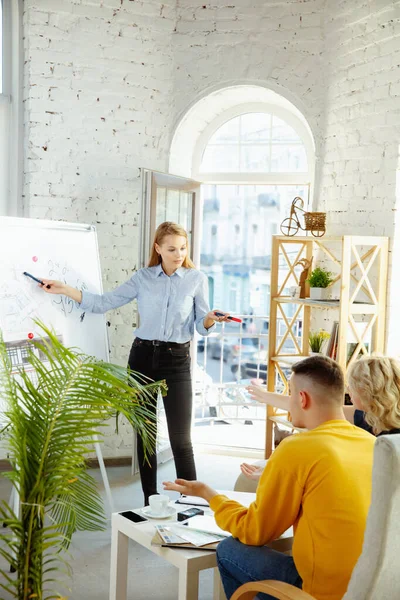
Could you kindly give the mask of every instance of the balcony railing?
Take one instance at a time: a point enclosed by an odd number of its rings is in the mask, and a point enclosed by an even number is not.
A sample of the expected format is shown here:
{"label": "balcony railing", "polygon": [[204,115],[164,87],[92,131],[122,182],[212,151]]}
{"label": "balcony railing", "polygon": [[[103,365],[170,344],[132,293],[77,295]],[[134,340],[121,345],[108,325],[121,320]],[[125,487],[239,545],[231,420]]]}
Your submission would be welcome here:
{"label": "balcony railing", "polygon": [[[253,401],[250,397],[246,389],[252,379],[259,379],[265,382],[267,375],[268,343],[269,317],[265,315],[237,315],[243,320],[242,324],[223,323],[219,330],[205,338],[197,338],[197,363],[195,367],[194,385],[195,399],[195,423],[206,420],[242,421],[246,423],[265,419],[265,406]],[[278,343],[285,334],[287,330],[284,320],[280,319],[277,324]],[[301,339],[302,327],[302,320],[298,319],[293,327],[294,334],[298,343]],[[285,340],[283,348],[287,353],[295,352],[294,342],[290,337]],[[283,383],[277,380],[277,388],[281,385],[283,390]]]}

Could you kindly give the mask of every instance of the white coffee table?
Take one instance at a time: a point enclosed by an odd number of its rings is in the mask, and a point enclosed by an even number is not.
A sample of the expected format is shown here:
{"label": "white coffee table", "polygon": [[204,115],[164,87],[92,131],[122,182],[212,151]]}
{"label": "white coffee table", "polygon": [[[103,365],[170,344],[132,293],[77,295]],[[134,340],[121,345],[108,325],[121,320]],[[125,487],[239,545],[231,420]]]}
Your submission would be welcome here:
{"label": "white coffee table", "polygon": [[[112,520],[111,568],[110,577],[110,593],[109,600],[127,600],[128,549],[129,539],[133,540],[178,568],[179,576],[179,588],[177,600],[198,600],[199,572],[205,569],[214,568],[214,581],[213,600],[226,600],[217,567],[215,551],[190,550],[181,548],[170,548],[150,545],[155,532],[155,525],[176,521],[176,517],[159,520],[151,519],[145,522],[134,523],[117,513],[113,513]],[[290,549],[293,532],[291,528],[280,537],[269,545],[275,549],[284,552]],[[222,491],[229,497],[248,507],[255,498],[255,494],[251,493],[228,491]],[[191,507],[186,505],[170,503],[177,512]],[[213,514],[210,508],[204,508],[205,514]],[[132,510],[140,514],[141,508]]]}
{"label": "white coffee table", "polygon": [[[214,600],[226,600],[216,564],[216,551],[209,551],[168,548],[150,545],[155,532],[155,525],[170,522],[176,521],[176,518],[158,520],[152,519],[148,521],[139,523],[134,523],[117,513],[113,513],[112,519],[111,571],[110,576],[110,600],[127,600],[128,546],[130,538],[178,568],[179,574],[179,583],[178,600],[198,600],[199,571],[210,568],[214,568]],[[179,511],[187,508],[180,505],[170,504]],[[133,511],[140,513],[140,508]]]}

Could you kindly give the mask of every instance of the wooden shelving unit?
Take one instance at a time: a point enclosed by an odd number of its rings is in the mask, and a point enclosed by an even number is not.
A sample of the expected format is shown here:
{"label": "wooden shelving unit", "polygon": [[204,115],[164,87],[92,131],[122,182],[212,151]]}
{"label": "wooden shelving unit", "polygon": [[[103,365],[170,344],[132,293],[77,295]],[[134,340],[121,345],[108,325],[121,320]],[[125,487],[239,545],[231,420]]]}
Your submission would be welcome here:
{"label": "wooden shelving unit", "polygon": [[[267,385],[269,391],[276,391],[276,383],[279,378],[287,394],[288,384],[285,370],[299,360],[309,355],[308,339],[312,309],[330,309],[332,313],[332,321],[338,321],[337,360],[345,371],[347,367],[347,345],[350,332],[357,345],[350,359],[349,365],[361,354],[384,351],[385,339],[386,297],[388,262],[388,237],[348,236],[318,238],[310,237],[290,237],[273,235],[271,266],[271,292],[269,330],[269,343]],[[293,298],[287,295],[287,288],[291,285],[298,285],[301,268],[294,265],[302,258],[313,259],[312,269],[323,260],[329,261],[328,269],[336,274],[331,287],[338,297],[325,301]],[[267,413],[265,457],[269,458],[273,448],[273,421],[292,426],[282,415],[278,415],[273,407],[268,407]],[[294,328],[298,319],[302,319],[302,334],[299,342],[294,334]],[[286,340],[292,340],[295,350],[293,354],[284,353],[283,348]],[[278,340],[278,318],[283,320],[287,331]],[[289,317],[285,311],[288,304],[294,306],[293,314]],[[366,339],[371,339],[371,349],[366,347]]]}

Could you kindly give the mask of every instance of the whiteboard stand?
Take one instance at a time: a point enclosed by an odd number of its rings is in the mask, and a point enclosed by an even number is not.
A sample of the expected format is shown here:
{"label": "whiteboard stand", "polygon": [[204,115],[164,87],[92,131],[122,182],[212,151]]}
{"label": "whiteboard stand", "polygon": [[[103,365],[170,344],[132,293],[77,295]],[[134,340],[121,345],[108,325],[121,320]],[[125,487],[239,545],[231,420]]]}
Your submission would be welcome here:
{"label": "whiteboard stand", "polygon": [[133,429],[133,435],[132,450],[131,471],[131,475],[134,476],[138,474],[139,472],[139,467],[137,457],[137,434],[135,429]]}
{"label": "whiteboard stand", "polygon": [[[14,484],[13,483],[9,501],[9,506],[13,508],[12,509],[17,519],[19,518],[20,504],[20,500],[19,495],[16,488]],[[11,565],[10,566],[10,573],[15,573],[16,569]],[[16,557],[16,550],[12,550],[11,554]],[[3,526],[7,526],[4,523]]]}
{"label": "whiteboard stand", "polygon": [[101,449],[97,436],[93,436],[93,440],[97,458],[102,477],[103,482],[108,503],[110,511],[110,515],[115,512],[113,500],[106,470],[102,454]]}
{"label": "whiteboard stand", "polygon": [[13,511],[17,518],[19,518],[19,512],[20,508],[19,495],[14,485],[13,485],[10,497],[9,505],[12,506]]}

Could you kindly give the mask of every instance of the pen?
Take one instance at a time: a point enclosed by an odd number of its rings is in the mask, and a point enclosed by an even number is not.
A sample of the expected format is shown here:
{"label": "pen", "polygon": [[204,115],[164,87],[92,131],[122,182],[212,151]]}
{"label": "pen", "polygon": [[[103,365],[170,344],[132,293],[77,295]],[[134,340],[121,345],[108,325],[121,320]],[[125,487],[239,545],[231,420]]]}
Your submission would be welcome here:
{"label": "pen", "polygon": [[[240,319],[235,317],[229,316],[227,318],[235,322],[241,323],[243,321]],[[218,316],[226,316],[222,313],[218,312],[214,312],[215,315]]]}
{"label": "pen", "polygon": [[[44,286],[46,284],[41,280],[39,279],[27,272],[23,272],[23,276],[24,275],[39,283]],[[50,289],[51,286],[50,285],[46,285],[46,288],[49,289]]]}

